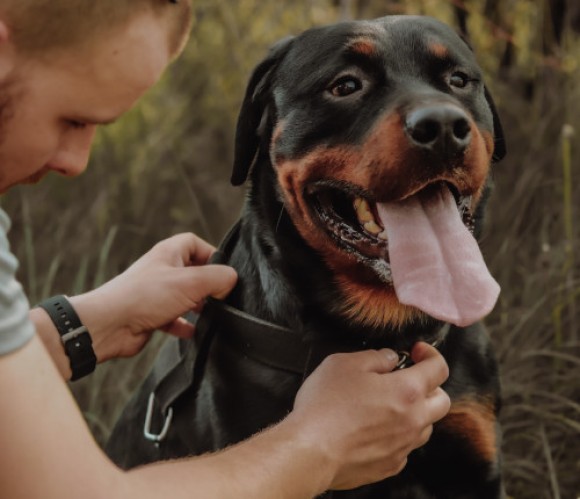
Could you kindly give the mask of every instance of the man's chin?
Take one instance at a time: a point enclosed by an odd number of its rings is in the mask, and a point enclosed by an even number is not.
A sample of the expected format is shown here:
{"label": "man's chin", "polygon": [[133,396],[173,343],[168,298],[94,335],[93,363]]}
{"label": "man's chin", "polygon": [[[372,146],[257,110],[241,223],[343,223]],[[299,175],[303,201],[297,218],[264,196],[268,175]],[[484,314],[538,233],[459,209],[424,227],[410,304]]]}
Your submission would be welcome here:
{"label": "man's chin", "polygon": [[38,183],[51,171],[48,169],[43,169],[43,170],[23,179],[15,181],[6,185],[2,185],[2,182],[0,180],[0,195],[4,194],[12,188],[18,185],[33,185]]}

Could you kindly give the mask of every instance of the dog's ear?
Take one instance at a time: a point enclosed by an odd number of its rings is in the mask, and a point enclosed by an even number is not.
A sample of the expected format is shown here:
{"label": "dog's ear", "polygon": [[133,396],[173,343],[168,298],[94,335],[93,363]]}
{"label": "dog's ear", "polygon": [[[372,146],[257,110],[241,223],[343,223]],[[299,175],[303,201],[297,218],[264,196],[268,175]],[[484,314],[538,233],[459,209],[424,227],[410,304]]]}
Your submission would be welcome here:
{"label": "dog's ear", "polygon": [[485,97],[492,113],[493,121],[494,145],[494,152],[492,158],[492,162],[498,162],[505,157],[507,151],[503,129],[494,101],[487,87],[484,87]]}
{"label": "dog's ear", "polygon": [[235,187],[244,183],[256,159],[260,144],[260,126],[267,109],[268,101],[267,97],[270,90],[272,78],[276,68],[288,51],[292,43],[293,37],[288,37],[281,40],[271,47],[268,55],[254,70],[250,79],[241,108],[236,129],[234,163],[231,182]]}

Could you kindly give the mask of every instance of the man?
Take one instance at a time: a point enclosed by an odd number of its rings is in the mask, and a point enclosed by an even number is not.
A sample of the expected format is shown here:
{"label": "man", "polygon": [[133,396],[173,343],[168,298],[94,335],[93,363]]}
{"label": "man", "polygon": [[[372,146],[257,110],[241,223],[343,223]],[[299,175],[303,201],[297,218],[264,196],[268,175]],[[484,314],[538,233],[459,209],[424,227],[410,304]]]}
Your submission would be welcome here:
{"label": "man", "polygon": [[[428,440],[433,423],[446,414],[450,401],[439,386],[447,377],[447,366],[437,351],[425,344],[418,344],[412,353],[417,365],[392,374],[397,355],[388,350],[331,356],[307,380],[297,396],[294,410],[285,420],[249,440],[220,453],[166,463],[159,463],[127,472],[117,469],[97,447],[63,381],[71,377],[71,365],[53,321],[42,308],[28,312],[28,303],[14,277],[16,262],[6,239],[9,220],[0,209],[0,392],[3,398],[0,414],[0,489],[4,498],[94,498],[213,497],[292,498],[313,497],[330,488],[350,488],[394,475],[404,467],[408,453]],[[16,184],[36,182],[50,171],[73,177],[85,169],[96,126],[117,119],[157,80],[170,60],[179,53],[187,35],[190,4],[185,0],[101,0],[97,3],[78,0],[2,0],[0,7],[0,192]],[[123,274],[97,290],[69,299],[76,313],[90,333],[97,361],[138,353],[154,329],[164,326],[167,331],[184,337],[193,334],[193,326],[178,318],[189,309],[199,310],[206,296],[224,297],[232,288],[237,278],[232,268],[205,264],[214,248],[192,234],[182,234],[161,242]]]}

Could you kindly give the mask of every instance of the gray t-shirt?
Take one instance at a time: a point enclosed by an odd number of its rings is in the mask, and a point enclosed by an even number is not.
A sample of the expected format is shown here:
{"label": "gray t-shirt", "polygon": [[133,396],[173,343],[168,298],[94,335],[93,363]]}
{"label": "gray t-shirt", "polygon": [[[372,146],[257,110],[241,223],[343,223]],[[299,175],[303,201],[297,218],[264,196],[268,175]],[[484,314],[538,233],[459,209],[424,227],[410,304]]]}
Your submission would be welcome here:
{"label": "gray t-shirt", "polygon": [[35,330],[28,316],[29,303],[20,284],[15,277],[18,264],[16,257],[11,253],[7,237],[7,233],[10,227],[10,221],[6,213],[0,207],[0,355],[6,354],[23,346],[33,337]]}

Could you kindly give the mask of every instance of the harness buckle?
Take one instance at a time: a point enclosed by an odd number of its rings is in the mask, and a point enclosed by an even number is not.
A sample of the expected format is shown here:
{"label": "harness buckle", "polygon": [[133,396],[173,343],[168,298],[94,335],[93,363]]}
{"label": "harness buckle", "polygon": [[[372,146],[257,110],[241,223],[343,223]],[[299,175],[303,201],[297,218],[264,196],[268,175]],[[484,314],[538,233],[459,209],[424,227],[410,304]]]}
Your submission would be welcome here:
{"label": "harness buckle", "polygon": [[160,432],[156,434],[151,431],[151,422],[154,408],[155,396],[154,392],[152,392],[149,397],[148,401],[143,433],[145,439],[155,443],[157,445],[164,440],[169,430],[173,416],[173,411],[172,406],[168,408],[163,426]]}

